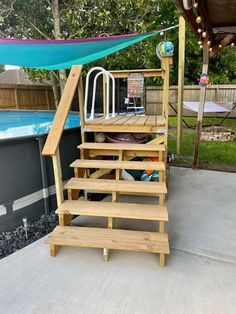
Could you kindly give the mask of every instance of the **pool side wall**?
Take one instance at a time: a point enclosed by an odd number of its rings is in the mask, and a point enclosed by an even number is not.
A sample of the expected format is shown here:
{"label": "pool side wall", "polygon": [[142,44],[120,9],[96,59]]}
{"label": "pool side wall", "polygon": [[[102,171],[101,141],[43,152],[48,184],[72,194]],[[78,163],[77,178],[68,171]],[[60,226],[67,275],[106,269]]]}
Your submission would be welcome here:
{"label": "pool side wall", "polygon": [[[49,192],[49,210],[52,211],[56,209],[56,203],[54,179],[51,157],[46,157],[46,167],[49,190],[43,188],[42,175],[40,161],[39,145],[38,140],[39,136],[34,136],[15,138],[0,141],[0,226],[0,232],[8,231],[22,224],[22,218],[27,217],[29,221],[35,220],[45,213],[45,209],[43,196]],[[79,157],[79,151],[77,147],[81,142],[80,127],[64,130],[60,146],[62,172],[63,182],[73,176],[73,169],[69,168],[70,163]],[[45,139],[47,135],[41,136]]]}

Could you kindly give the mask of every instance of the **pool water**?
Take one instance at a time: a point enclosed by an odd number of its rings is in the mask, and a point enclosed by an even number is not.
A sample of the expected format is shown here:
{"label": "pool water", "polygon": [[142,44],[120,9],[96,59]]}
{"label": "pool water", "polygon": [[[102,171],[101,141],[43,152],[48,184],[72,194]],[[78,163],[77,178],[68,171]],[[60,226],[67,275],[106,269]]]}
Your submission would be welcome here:
{"label": "pool water", "polygon": [[[23,111],[0,111],[0,139],[12,138],[24,136],[34,135],[48,133],[52,124],[55,115],[55,111]],[[66,129],[80,126],[80,118],[78,113],[69,113],[64,129]]]}

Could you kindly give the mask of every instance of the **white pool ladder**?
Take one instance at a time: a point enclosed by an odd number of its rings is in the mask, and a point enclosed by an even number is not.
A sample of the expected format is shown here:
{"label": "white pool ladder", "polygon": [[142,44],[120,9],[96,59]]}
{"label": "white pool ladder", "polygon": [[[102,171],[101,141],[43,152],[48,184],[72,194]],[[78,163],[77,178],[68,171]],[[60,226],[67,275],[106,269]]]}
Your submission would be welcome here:
{"label": "white pool ladder", "polygon": [[[98,77],[102,74],[106,76],[106,82],[107,86],[106,91],[106,114],[105,119],[109,119],[110,117],[109,111],[110,97],[110,90],[109,86],[110,82],[110,78],[112,81],[112,113],[111,117],[115,117],[115,79],[113,75],[108,71],[101,67],[92,67],[87,74],[86,78],[85,93],[84,111],[85,117],[85,121],[92,120],[94,119],[95,103],[96,93],[97,81]],[[87,110],[88,104],[88,100],[89,82],[90,76],[93,71],[99,71],[96,75],[94,79],[93,86],[92,103],[90,116],[88,119],[88,114]]]}

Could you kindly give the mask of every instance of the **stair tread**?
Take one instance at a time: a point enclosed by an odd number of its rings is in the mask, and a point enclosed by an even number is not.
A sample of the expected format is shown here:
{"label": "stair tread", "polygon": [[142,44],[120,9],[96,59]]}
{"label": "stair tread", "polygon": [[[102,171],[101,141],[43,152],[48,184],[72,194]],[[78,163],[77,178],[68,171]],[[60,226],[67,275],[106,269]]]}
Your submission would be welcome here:
{"label": "stair tread", "polygon": [[163,182],[158,182],[136,181],[115,180],[103,179],[79,178],[71,178],[65,185],[66,190],[67,189],[90,190],[94,191],[113,192],[141,193],[157,194],[156,193],[166,194],[167,192],[166,184]]}
{"label": "stair tread", "polygon": [[66,246],[75,246],[97,248],[104,248],[122,250],[137,251],[169,254],[169,250],[168,235],[165,233],[150,232],[142,231],[136,231],[113,229],[94,228],[82,227],[57,226],[54,230],[49,236],[45,242],[46,244],[50,244]]}
{"label": "stair tread", "polygon": [[166,206],[145,204],[126,203],[116,202],[105,202],[74,200],[66,200],[60,205],[56,211],[57,214],[64,213],[69,213],[73,215],[82,215],[89,216],[106,217],[121,218],[138,219],[151,220],[164,221],[168,221],[168,212]]}
{"label": "stair tread", "polygon": [[83,143],[78,146],[78,148],[83,149],[95,149],[114,150],[127,150],[132,151],[130,150],[145,151],[165,151],[165,145],[163,144],[157,144],[159,145],[153,144],[140,144],[120,143]]}
{"label": "stair tread", "polygon": [[130,161],[108,160],[94,160],[78,159],[71,163],[70,167],[81,168],[89,168],[110,169],[127,169],[132,170],[130,169],[137,170],[159,170],[164,171],[165,169],[165,163],[163,162],[135,161]]}

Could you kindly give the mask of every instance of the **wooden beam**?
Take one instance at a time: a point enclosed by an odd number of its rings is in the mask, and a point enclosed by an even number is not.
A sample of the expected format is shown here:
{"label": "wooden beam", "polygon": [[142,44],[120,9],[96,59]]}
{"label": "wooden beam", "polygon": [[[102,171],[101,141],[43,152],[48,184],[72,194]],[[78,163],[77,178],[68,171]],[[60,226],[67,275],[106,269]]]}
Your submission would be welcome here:
{"label": "wooden beam", "polygon": [[56,192],[57,206],[61,205],[63,203],[64,199],[63,187],[62,176],[61,165],[59,147],[58,149],[57,147],[56,154],[52,156],[53,165],[55,184]]}
{"label": "wooden beam", "polygon": [[52,125],[42,152],[43,155],[48,155],[52,156],[55,155],[61,138],[64,127],[71,105],[74,95],[81,73],[82,69],[82,65],[74,65],[71,70],[64,89],[63,93],[54,118]]}
{"label": "wooden beam", "polygon": [[[194,153],[193,164],[193,168],[198,168],[199,157],[200,141],[202,126],[205,102],[206,92],[206,86],[201,86],[200,89],[200,95],[198,112],[197,121],[196,131],[195,140]],[[209,47],[207,44],[208,38],[206,38],[203,43],[203,62],[202,73],[208,73],[209,57]]]}
{"label": "wooden beam", "polygon": [[137,69],[133,70],[110,70],[109,72],[116,78],[128,78],[129,73],[143,73],[144,77],[150,77],[163,76],[163,70],[161,69]]}
{"label": "wooden beam", "polygon": [[182,135],[183,107],[183,100],[184,80],[185,59],[185,20],[182,15],[181,17],[180,15],[179,22],[179,54],[178,75],[178,101],[177,106],[178,110],[177,123],[177,145],[176,152],[178,156],[181,155],[182,141]]}
{"label": "wooden beam", "polygon": [[[228,36],[227,34],[219,44],[212,47],[212,51],[210,53],[210,57],[212,57],[217,53],[223,49],[221,48],[223,48],[233,41],[235,36],[235,34],[228,34]],[[221,45],[221,47],[218,46]]]}
{"label": "wooden beam", "polygon": [[162,117],[163,115],[166,119],[166,128],[168,125],[168,118],[169,100],[169,81],[170,69],[170,65],[172,65],[173,56],[171,55],[165,55],[163,56],[162,57],[162,69],[164,70],[164,74],[163,79],[164,80],[163,85],[163,98],[162,113]]}
{"label": "wooden beam", "polygon": [[[81,128],[83,128],[85,123],[84,108],[84,93],[83,82],[82,75],[79,81],[78,88],[79,110],[80,114],[80,122]],[[82,142],[83,144],[85,141],[86,137],[84,132],[81,132],[81,136]]]}

